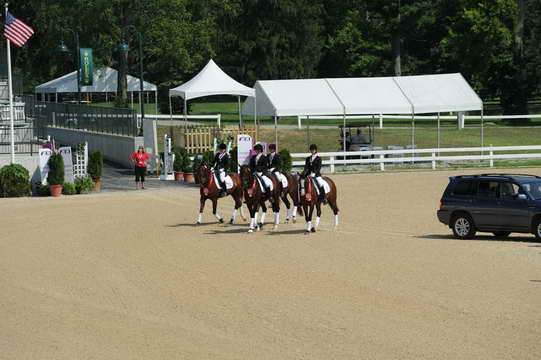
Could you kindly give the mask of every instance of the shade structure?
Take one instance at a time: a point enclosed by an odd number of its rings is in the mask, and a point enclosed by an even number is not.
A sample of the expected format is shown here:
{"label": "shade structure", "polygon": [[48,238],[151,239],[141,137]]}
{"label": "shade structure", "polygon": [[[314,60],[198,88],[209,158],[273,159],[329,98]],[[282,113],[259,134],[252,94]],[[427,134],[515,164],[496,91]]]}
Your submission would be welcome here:
{"label": "shade structure", "polygon": [[298,80],[273,80],[257,81],[255,87],[255,99],[247,99],[243,107],[243,114],[254,115],[254,101],[256,101],[257,116],[301,116],[324,115],[395,114],[415,114],[444,112],[477,111],[482,110],[482,101],[459,73],[447,74],[393,77],[367,78],[308,79]]}
{"label": "shade structure", "polygon": [[200,97],[216,95],[254,96],[254,90],[238,82],[229,76],[211,59],[207,64],[197,75],[187,82],[175,88],[169,90],[169,96],[179,96],[187,100]]}
{"label": "shade structure", "polygon": [[[117,83],[118,73],[115,69],[108,67],[103,67],[94,71],[93,86],[81,86],[81,92],[86,93],[94,93],[117,92]],[[35,93],[75,93],[78,91],[77,86],[77,72],[75,71],[35,87]],[[128,87],[128,92],[139,92],[140,90],[139,78],[127,75]],[[144,81],[143,86],[144,91],[157,91],[157,86],[148,82]]]}

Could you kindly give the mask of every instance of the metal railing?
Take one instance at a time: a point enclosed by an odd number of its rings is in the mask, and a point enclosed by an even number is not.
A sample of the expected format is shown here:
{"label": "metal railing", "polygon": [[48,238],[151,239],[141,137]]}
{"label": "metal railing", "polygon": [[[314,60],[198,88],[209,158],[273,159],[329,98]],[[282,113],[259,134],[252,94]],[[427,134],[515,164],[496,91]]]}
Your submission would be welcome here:
{"label": "metal railing", "polygon": [[[37,128],[26,126],[20,127],[18,126],[14,128],[14,141],[15,153],[20,154],[28,154],[32,155],[38,153],[42,143],[39,139],[43,139],[46,136],[43,128]],[[11,131],[9,126],[0,126],[0,154],[11,154]]]}
{"label": "metal railing", "polygon": [[136,114],[134,110],[130,109],[108,108],[74,104],[55,103],[36,101],[33,96],[24,96],[26,116],[32,118],[39,128],[48,126],[80,130],[84,131],[117,135],[133,136],[137,136],[139,131]]}

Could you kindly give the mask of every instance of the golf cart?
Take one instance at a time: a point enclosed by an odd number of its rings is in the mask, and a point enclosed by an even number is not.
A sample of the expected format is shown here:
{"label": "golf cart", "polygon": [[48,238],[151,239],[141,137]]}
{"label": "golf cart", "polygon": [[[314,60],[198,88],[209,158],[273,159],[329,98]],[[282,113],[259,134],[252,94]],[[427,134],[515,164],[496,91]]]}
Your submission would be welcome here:
{"label": "golf cart", "polygon": [[[340,147],[339,151],[343,151],[344,147],[344,137],[347,151],[359,151],[378,150],[373,146],[375,139],[373,125],[364,123],[351,123],[345,125],[345,132],[343,125],[339,125],[340,141],[339,139]],[[349,156],[346,158],[353,158]]]}

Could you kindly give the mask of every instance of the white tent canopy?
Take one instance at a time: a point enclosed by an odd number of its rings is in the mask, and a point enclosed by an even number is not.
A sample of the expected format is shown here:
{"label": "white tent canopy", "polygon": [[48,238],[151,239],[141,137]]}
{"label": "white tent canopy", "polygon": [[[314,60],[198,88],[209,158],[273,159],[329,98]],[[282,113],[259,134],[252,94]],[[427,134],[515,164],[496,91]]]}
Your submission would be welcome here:
{"label": "white tent canopy", "polygon": [[279,80],[257,81],[255,87],[256,107],[254,107],[254,99],[248,98],[244,104],[243,114],[252,115],[257,107],[257,116],[290,116],[384,114],[413,114],[442,112],[475,111],[482,110],[482,101],[459,73],[450,74],[394,77],[368,78],[348,78],[326,79],[296,80]]}
{"label": "white tent canopy", "polygon": [[[117,92],[117,79],[118,75],[116,70],[109,67],[104,67],[94,71],[93,86],[81,86],[81,93],[96,93]],[[35,93],[77,93],[77,72],[75,71],[35,87]],[[136,92],[140,91],[140,87],[139,78],[128,75],[127,78],[129,92]],[[157,86],[153,84],[143,81],[143,87],[144,91],[157,91]]]}
{"label": "white tent canopy", "polygon": [[200,97],[215,95],[223,95],[254,96],[254,90],[238,82],[229,76],[211,59],[203,69],[193,78],[187,82],[175,88],[169,90],[169,96],[179,96],[187,100]]}

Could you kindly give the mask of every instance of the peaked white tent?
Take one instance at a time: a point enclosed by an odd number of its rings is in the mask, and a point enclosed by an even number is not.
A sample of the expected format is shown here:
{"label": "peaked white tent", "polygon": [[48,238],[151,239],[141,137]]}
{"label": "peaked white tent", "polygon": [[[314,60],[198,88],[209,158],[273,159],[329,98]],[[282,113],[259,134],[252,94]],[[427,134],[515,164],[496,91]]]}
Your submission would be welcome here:
{"label": "peaked white tent", "polygon": [[184,98],[184,108],[185,122],[187,122],[187,100],[202,97],[216,95],[234,95],[238,96],[239,108],[239,116],[241,115],[240,108],[240,96],[254,97],[254,89],[248,87],[238,82],[229,76],[211,59],[201,71],[197,75],[187,82],[175,88],[169,90],[170,104],[170,111],[172,115],[171,102],[171,96],[178,96]]}
{"label": "peaked white tent", "polygon": [[276,128],[278,116],[287,116],[342,115],[345,123],[346,115],[401,114],[412,114],[412,143],[414,143],[414,124],[415,114],[449,112],[478,111],[483,115],[483,102],[459,73],[449,74],[369,78],[342,78],[257,81],[254,87],[255,97],[246,99],[243,109],[243,114],[274,117]]}
{"label": "peaked white tent", "polygon": [[[105,93],[107,98],[107,93],[113,93],[117,92],[118,86],[117,87],[118,71],[109,67],[103,67],[94,71],[93,86],[81,86],[81,93]],[[34,90],[36,94],[55,94],[55,102],[57,99],[57,94],[62,93],[77,93],[77,71],[72,72],[37,86]],[[133,92],[140,92],[139,78],[127,74],[127,80],[128,86],[127,91],[132,93],[132,105],[133,103]],[[143,80],[143,92],[154,92],[155,100],[157,105],[157,86]],[[143,94],[140,94],[143,102]]]}

